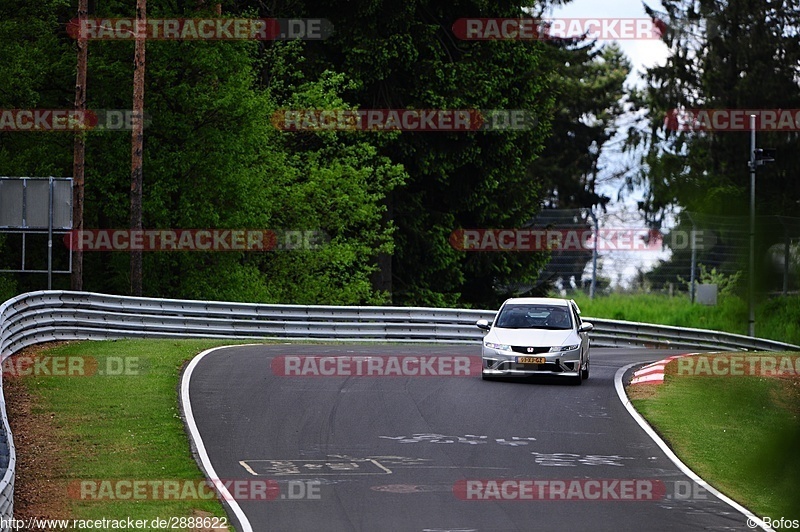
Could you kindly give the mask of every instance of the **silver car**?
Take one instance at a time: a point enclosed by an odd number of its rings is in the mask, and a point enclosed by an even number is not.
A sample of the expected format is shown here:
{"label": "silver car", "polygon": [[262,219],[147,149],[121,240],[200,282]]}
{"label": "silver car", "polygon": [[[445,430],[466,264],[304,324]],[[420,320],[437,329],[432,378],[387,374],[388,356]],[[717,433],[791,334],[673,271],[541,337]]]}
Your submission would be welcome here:
{"label": "silver car", "polygon": [[589,376],[589,333],[593,328],[592,324],[581,320],[579,307],[573,300],[550,298],[513,298],[504,302],[492,323],[480,319],[476,325],[487,332],[483,339],[482,356],[482,377],[487,380],[498,377],[541,375],[556,375],[570,378],[574,384],[579,384]]}

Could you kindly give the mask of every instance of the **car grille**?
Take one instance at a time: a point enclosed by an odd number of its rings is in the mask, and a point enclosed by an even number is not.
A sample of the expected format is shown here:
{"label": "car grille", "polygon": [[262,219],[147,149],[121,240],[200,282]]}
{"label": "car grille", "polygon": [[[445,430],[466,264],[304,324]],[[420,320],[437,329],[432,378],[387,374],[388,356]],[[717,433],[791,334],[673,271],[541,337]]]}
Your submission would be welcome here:
{"label": "car grille", "polygon": [[503,370],[517,370],[540,371],[546,371],[559,373],[563,371],[559,365],[555,363],[548,363],[536,365],[534,364],[518,364],[514,362],[504,362],[494,369]]}
{"label": "car grille", "polygon": [[[536,346],[511,346],[512,351],[519,353],[528,354],[539,354],[548,353],[551,347],[547,346],[542,346],[544,347]],[[531,349],[531,351],[528,350]]]}

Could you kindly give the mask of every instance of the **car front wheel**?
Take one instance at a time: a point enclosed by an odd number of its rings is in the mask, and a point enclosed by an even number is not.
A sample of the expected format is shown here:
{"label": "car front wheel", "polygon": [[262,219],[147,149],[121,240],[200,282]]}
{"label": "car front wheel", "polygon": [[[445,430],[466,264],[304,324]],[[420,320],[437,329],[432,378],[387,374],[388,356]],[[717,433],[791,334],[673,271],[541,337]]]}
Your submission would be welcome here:
{"label": "car front wheel", "polygon": [[584,372],[579,365],[576,377],[572,377],[572,383],[575,385],[581,385],[582,383]]}

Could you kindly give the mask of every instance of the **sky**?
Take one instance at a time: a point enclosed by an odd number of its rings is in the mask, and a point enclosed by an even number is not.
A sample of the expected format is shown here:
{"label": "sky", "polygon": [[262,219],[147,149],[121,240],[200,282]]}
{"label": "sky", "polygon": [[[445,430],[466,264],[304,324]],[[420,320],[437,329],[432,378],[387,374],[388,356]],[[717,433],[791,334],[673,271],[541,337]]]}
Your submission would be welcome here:
{"label": "sky", "polygon": [[[574,0],[565,6],[557,8],[551,12],[553,17],[576,18],[619,18],[623,19],[640,18],[647,18],[642,2],[638,0]],[[667,56],[667,47],[662,41],[655,40],[619,40],[619,45],[631,61],[634,69],[628,79],[629,83],[639,83],[636,72],[642,72],[645,67],[663,63]],[[664,11],[660,0],[648,0],[646,5],[657,11]]]}

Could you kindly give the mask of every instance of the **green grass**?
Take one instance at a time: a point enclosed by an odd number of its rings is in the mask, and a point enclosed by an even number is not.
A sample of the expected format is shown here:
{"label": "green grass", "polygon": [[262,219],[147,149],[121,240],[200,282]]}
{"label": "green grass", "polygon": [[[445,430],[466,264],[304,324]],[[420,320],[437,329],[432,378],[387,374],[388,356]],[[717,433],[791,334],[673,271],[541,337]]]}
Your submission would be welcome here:
{"label": "green grass", "polygon": [[[583,294],[577,294],[573,296],[585,316],[715,330],[740,334],[747,334],[748,318],[748,306],[746,301],[734,296],[720,297],[716,306],[692,304],[687,295],[673,296],[654,294],[616,294],[597,296],[594,300]],[[800,345],[800,297],[796,296],[772,298],[759,303],[756,308],[756,336]]]}
{"label": "green grass", "polygon": [[[192,457],[178,402],[179,372],[184,362],[203,350],[213,346],[235,343],[206,340],[122,340],[118,341],[70,343],[47,350],[46,356],[95,357],[104,369],[106,357],[137,357],[141,368],[138,375],[102,376],[32,376],[24,378],[25,387],[34,397],[32,413],[50,415],[56,428],[54,436],[60,443],[62,464],[66,469],[63,478],[53,480],[74,485],[81,479],[112,480],[202,480],[203,476]],[[92,501],[78,500],[73,493],[69,501],[72,517],[80,519],[120,519],[129,517],[150,520],[156,517],[191,516],[194,509],[220,517],[227,515],[217,500],[139,500]]]}
{"label": "green grass", "polygon": [[783,379],[752,376],[726,377],[696,377],[667,375],[665,385],[649,387],[653,394],[636,399],[637,390],[630,390],[634,406],[660,434],[683,461],[709,483],[759,516],[768,516],[775,519],[782,517],[794,519],[800,518],[800,393],[800,379]]}

